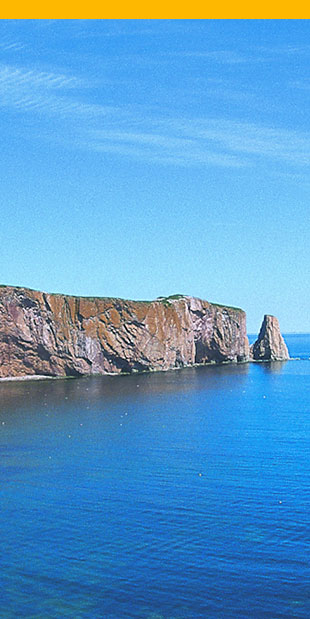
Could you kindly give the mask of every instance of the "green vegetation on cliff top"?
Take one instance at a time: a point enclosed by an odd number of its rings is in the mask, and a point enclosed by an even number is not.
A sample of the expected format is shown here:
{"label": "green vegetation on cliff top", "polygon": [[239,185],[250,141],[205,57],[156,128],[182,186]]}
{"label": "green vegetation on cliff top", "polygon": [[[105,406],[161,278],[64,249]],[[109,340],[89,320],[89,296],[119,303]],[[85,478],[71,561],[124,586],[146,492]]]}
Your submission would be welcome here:
{"label": "green vegetation on cliff top", "polygon": [[[73,295],[61,293],[50,293],[44,292],[44,294],[48,294],[51,296],[63,296],[68,297],[85,299],[89,301],[103,300],[114,301],[126,301],[149,304],[156,302],[162,303],[166,306],[171,306],[173,301],[182,299],[187,297],[191,295],[175,294],[164,297],[162,296],[158,297],[154,300],[133,300],[116,297],[94,296]],[[37,290],[26,287],[20,286],[15,286],[0,284],[0,288],[11,288],[15,289],[28,291],[33,292],[43,292]],[[245,311],[238,307],[211,302],[208,301],[212,306],[239,311]]]}

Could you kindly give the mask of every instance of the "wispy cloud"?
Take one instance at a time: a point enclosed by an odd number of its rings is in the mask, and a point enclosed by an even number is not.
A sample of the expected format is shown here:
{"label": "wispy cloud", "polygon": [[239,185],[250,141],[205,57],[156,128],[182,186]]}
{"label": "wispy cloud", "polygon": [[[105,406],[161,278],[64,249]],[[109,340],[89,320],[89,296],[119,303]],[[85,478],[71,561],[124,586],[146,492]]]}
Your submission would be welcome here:
{"label": "wispy cloud", "polygon": [[188,51],[171,54],[183,58],[204,59],[207,61],[213,62],[221,64],[233,64],[231,65],[247,63],[252,61],[256,62],[261,59],[257,57],[246,56],[232,50],[223,50],[203,51],[197,50],[199,51]]}
{"label": "wispy cloud", "polygon": [[277,46],[269,46],[271,47],[264,46],[256,47],[257,51],[259,51],[268,54],[266,55],[285,56],[308,55],[310,52],[310,44],[287,44],[289,45]]}
{"label": "wispy cloud", "polygon": [[84,88],[90,85],[88,82],[72,75],[66,75],[62,73],[46,72],[0,64],[0,106],[12,108],[21,111],[36,111],[50,116],[65,117],[94,117],[103,116],[115,111],[114,107],[80,101],[77,96],[71,98],[66,95],[66,91]]}
{"label": "wispy cloud", "polygon": [[184,123],[184,121],[176,121],[175,128],[186,135],[190,134],[193,137],[206,141],[210,141],[229,152],[233,152],[243,156],[269,157],[272,160],[279,160],[298,165],[310,165],[310,135],[306,133],[301,132],[291,129],[286,129],[262,126],[254,124],[231,120],[206,119],[199,119],[192,123]]}
{"label": "wispy cloud", "polygon": [[309,91],[310,89],[310,82],[309,80],[305,81],[297,80],[295,80],[290,82],[289,81],[288,86],[291,88],[304,91]]}
{"label": "wispy cloud", "polygon": [[234,154],[217,151],[209,145],[194,136],[184,137],[178,136],[177,132],[169,130],[169,120],[162,128],[162,133],[146,132],[132,132],[116,130],[97,130],[88,133],[82,145],[98,152],[112,152],[157,163],[179,165],[179,166],[212,165],[235,168],[247,166],[247,162],[242,160]]}
{"label": "wispy cloud", "polygon": [[7,52],[5,51],[12,52],[10,51],[16,52],[20,51],[24,49],[25,49],[25,44],[18,40],[13,39],[9,36],[5,35],[2,34],[0,41],[0,51],[3,52]]}
{"label": "wispy cloud", "polygon": [[271,62],[279,62],[279,56],[286,57],[304,56],[310,54],[310,45],[288,45],[280,47],[257,47],[247,50],[247,54],[230,49],[223,49],[205,50],[201,49],[189,51],[175,52],[171,52],[169,56],[175,56],[184,58],[210,61],[216,64],[231,65]]}
{"label": "wispy cloud", "polygon": [[13,67],[14,66],[0,64],[0,85],[4,88],[10,88],[21,89],[25,88],[34,89],[49,89],[56,90],[81,87],[86,85],[85,81],[75,77],[62,74],[58,74],[50,72],[43,72],[29,69]]}
{"label": "wispy cloud", "polygon": [[[0,64],[0,104],[21,113],[30,113],[53,118],[53,124],[44,126],[44,135],[49,134],[51,140],[61,141],[71,147],[84,148],[97,152],[115,153],[125,157],[138,158],[150,162],[188,166],[217,166],[229,168],[240,168],[256,165],[267,159],[273,165],[306,167],[310,162],[310,142],[308,133],[290,129],[276,128],[237,120],[191,116],[179,118],[174,114],[165,115],[156,108],[148,109],[143,106],[109,106],[81,98],[81,88],[88,84],[76,76],[58,72],[46,72]],[[71,96],[66,96],[69,89]]]}
{"label": "wispy cloud", "polygon": [[108,152],[159,163],[187,166],[217,166],[229,168],[241,168],[260,165],[268,160],[270,169],[278,166],[282,173],[286,169],[307,168],[310,164],[310,136],[292,130],[278,129],[237,121],[192,118],[184,119],[170,118],[154,120],[154,119],[127,117],[124,127],[120,122],[119,127],[88,129],[77,138],[77,145],[98,152]]}
{"label": "wispy cloud", "polygon": [[74,33],[74,38],[81,39],[105,39],[123,37],[127,37],[146,36],[150,35],[153,36],[157,36],[161,33],[157,29],[149,27],[150,28],[125,29],[119,26],[114,29],[101,30],[100,32],[96,32],[88,30],[80,31]]}
{"label": "wispy cloud", "polygon": [[105,20],[101,20],[99,30],[97,21],[86,19],[84,20],[78,20],[70,21],[71,31],[71,36],[78,39],[99,39],[141,37],[168,35],[172,33],[177,33],[188,32],[188,23],[182,20],[156,19]]}

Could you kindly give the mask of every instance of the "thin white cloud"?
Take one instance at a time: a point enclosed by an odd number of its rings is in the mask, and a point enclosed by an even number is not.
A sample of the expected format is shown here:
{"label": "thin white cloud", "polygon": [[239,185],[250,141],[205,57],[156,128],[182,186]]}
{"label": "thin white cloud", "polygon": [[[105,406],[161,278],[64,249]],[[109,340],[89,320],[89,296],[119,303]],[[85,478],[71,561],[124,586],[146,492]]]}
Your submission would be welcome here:
{"label": "thin white cloud", "polygon": [[74,76],[51,72],[46,72],[0,64],[0,106],[16,109],[20,111],[37,111],[48,116],[67,117],[73,118],[80,117],[89,118],[101,116],[112,113],[119,108],[92,103],[88,103],[74,98],[70,98],[65,95],[67,90],[77,90],[82,87],[88,86],[88,83]]}
{"label": "thin white cloud", "polygon": [[193,147],[195,140],[188,138],[176,137],[167,135],[163,135],[152,133],[137,133],[125,131],[105,130],[100,130],[93,134],[97,137],[95,138],[102,140],[115,141],[134,144],[140,144],[151,148],[156,147],[167,149],[176,148]]}
{"label": "thin white cloud", "polygon": [[164,136],[159,140],[157,135],[154,141],[151,136],[137,136],[130,141],[128,139],[124,141],[118,136],[114,137],[111,133],[108,140],[105,136],[101,139],[97,136],[93,140],[91,135],[86,137],[78,142],[79,146],[96,152],[111,153],[136,159],[140,159],[148,163],[166,164],[183,167],[202,166],[217,166],[229,168],[238,168],[247,166],[247,162],[240,161],[238,158],[230,154],[220,153],[215,153],[212,149],[202,148],[200,143],[189,145],[185,142],[181,145],[181,139],[178,148],[173,146],[174,140]]}
{"label": "thin white cloud", "polygon": [[1,34],[0,43],[0,52],[12,52],[10,51],[17,52],[22,50],[26,48],[25,44],[20,41],[15,39],[10,36],[3,33]]}
{"label": "thin white cloud", "polygon": [[184,58],[204,60],[219,64],[233,65],[279,61],[279,56],[285,57],[309,55],[310,51],[310,45],[289,45],[281,47],[257,47],[247,50],[246,54],[239,51],[229,49],[201,50],[196,50],[180,52],[171,52],[169,56],[175,56]]}
{"label": "thin white cloud", "polygon": [[59,120],[68,118],[74,121],[81,119],[89,120],[93,118],[103,117],[107,115],[117,113],[118,109],[111,106],[102,106],[93,104],[89,104],[68,99],[31,93],[22,95],[19,93],[1,93],[0,87],[0,106],[11,107],[20,111],[26,111],[39,112],[47,116],[55,117]]}
{"label": "thin white cloud", "polygon": [[79,39],[104,39],[121,37],[125,38],[135,36],[156,36],[165,35],[173,33],[188,32],[188,22],[184,24],[183,20],[152,19],[104,20],[100,20],[100,30],[97,30],[98,20],[92,20],[87,19],[83,20],[74,20],[69,22],[71,29],[71,37]]}
{"label": "thin white cloud", "polygon": [[241,167],[253,165],[263,159],[267,159],[274,164],[279,163],[296,166],[310,166],[310,143],[309,136],[293,130],[278,129],[260,126],[254,124],[235,121],[207,119],[174,119],[168,118],[155,121],[144,119],[140,121],[140,129],[134,128],[137,123],[131,122],[132,130],[127,130],[130,126],[130,119],[126,128],[89,131],[89,148],[98,151],[113,151],[122,154],[142,156],[147,160],[167,161],[182,165],[197,165],[208,164],[229,167]]}
{"label": "thin white cloud", "polygon": [[127,30],[120,27],[118,29],[112,30],[103,30],[99,32],[95,32],[89,30],[77,32],[74,33],[74,38],[81,39],[99,39],[123,37],[142,36],[146,36],[150,35],[154,36],[158,36],[159,31],[151,28],[129,29]]}
{"label": "thin white cloud", "polygon": [[309,91],[310,89],[310,81],[306,81],[296,80],[288,83],[288,86],[291,88],[304,91]]}
{"label": "thin white cloud", "polygon": [[63,74],[57,74],[50,72],[45,72],[14,67],[9,65],[0,64],[0,86],[3,88],[11,88],[19,89],[23,88],[56,90],[81,87],[85,85],[84,81],[73,76],[67,76]]}
{"label": "thin white cloud", "polygon": [[9,51],[20,51],[24,49],[25,47],[25,45],[19,42],[12,42],[0,41],[0,51],[4,52]]}
{"label": "thin white cloud", "polygon": [[285,56],[306,55],[310,53],[310,45],[306,44],[302,45],[298,44],[292,44],[290,45],[278,46],[270,47],[262,46],[256,48],[257,50],[267,54],[272,55],[278,56],[280,55]]}
{"label": "thin white cloud", "polygon": [[257,62],[261,58],[255,57],[245,56],[239,53],[232,50],[223,50],[203,51],[197,50],[199,51],[190,51],[186,52],[174,53],[173,55],[185,58],[193,58],[204,59],[208,61],[215,62],[221,64],[240,64],[247,63],[253,61]]}
{"label": "thin white cloud", "polygon": [[274,128],[238,121],[219,119],[196,119],[191,121],[185,120],[170,120],[170,127],[187,137],[195,138],[207,143],[212,143],[226,152],[233,152],[241,156],[267,157],[273,160],[279,160],[298,165],[310,165],[310,135],[291,129]]}
{"label": "thin white cloud", "polygon": [[[212,165],[230,168],[239,168],[256,164],[266,158],[275,165],[280,162],[287,165],[310,166],[310,142],[308,134],[291,129],[276,128],[240,121],[222,119],[189,117],[180,119],[172,115],[165,117],[156,117],[156,107],[149,111],[142,106],[108,106],[79,99],[79,87],[84,86],[84,82],[74,76],[61,73],[40,71],[4,65],[0,65],[0,105],[25,113],[39,114],[48,118],[53,117],[53,126],[44,130],[50,133],[50,140],[57,140],[56,131],[61,133],[60,139],[69,145],[90,149],[96,152],[113,152],[120,155],[134,157],[148,161],[185,166],[200,165]],[[68,89],[76,91],[71,98],[65,96]]]}

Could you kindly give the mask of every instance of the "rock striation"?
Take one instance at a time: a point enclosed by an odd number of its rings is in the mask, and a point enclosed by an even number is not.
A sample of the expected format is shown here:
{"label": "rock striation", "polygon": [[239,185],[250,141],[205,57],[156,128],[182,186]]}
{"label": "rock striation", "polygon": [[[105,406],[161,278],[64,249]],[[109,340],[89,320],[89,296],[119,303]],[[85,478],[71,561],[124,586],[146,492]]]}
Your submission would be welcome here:
{"label": "rock striation", "polygon": [[278,319],[276,317],[269,315],[265,315],[263,321],[258,337],[258,338],[250,348],[250,358],[256,361],[284,361],[289,359],[289,355],[288,350],[280,331]]}
{"label": "rock striation", "polygon": [[58,376],[75,376],[91,374],[124,373],[135,371],[165,370],[211,362],[241,362],[249,360],[249,347],[246,332],[246,314],[240,309],[216,305],[193,297],[177,295],[173,297],[160,298],[152,302],[138,302],[112,298],[89,298],[46,293],[18,287],[2,286],[0,290],[0,377],[35,375]]}

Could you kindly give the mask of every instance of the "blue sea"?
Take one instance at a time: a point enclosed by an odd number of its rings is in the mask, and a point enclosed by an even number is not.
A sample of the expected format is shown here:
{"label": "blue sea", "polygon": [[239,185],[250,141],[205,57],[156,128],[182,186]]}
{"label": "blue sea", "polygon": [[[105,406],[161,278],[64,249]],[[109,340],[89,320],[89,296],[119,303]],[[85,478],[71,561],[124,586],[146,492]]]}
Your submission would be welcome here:
{"label": "blue sea", "polygon": [[310,335],[287,335],[286,339],[291,355],[300,359],[283,363],[210,366],[168,372],[127,376],[0,383],[1,499],[0,618],[178,619],[211,618],[310,618]]}

